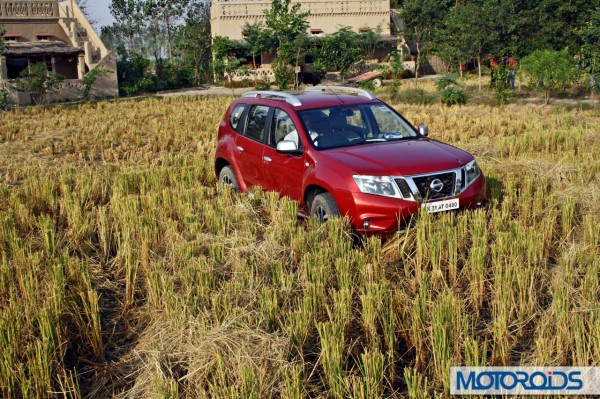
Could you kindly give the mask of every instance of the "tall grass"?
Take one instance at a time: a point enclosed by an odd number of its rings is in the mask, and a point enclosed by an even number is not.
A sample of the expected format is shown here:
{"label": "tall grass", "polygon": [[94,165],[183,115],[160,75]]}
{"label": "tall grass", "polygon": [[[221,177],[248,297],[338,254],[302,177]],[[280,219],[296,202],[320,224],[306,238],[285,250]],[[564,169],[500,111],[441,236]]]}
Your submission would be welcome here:
{"label": "tall grass", "polygon": [[212,163],[217,126],[230,99],[174,98],[17,110],[0,114],[0,397],[178,397],[195,398],[408,397],[412,398],[447,397],[450,365],[600,365],[600,219],[599,109],[544,108],[532,105],[496,108],[398,105],[398,109],[416,124],[429,124],[432,136],[473,152],[487,175],[492,195],[489,206],[479,211],[420,216],[416,223],[389,240],[352,238],[345,220],[333,220],[325,225],[297,219],[298,204],[269,193],[236,194],[216,185]]}

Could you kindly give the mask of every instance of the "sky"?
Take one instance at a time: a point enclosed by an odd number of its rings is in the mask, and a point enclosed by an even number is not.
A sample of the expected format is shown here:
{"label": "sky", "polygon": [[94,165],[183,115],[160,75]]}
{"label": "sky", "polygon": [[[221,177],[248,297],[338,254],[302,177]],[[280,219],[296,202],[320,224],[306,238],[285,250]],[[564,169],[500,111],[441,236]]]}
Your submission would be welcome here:
{"label": "sky", "polygon": [[93,19],[98,21],[95,27],[99,33],[101,27],[107,25],[111,25],[114,21],[109,9],[110,0],[94,0],[88,2],[91,12]]}

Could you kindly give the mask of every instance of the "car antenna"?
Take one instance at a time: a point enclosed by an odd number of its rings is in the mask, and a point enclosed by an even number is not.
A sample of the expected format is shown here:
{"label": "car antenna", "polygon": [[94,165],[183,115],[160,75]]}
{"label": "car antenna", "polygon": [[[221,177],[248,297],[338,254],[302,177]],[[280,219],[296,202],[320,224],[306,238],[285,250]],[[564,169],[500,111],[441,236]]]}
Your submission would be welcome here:
{"label": "car antenna", "polygon": [[341,103],[342,104],[346,105],[345,104],[342,98],[333,90],[327,85],[328,86],[324,86],[328,88],[327,89],[335,95]]}

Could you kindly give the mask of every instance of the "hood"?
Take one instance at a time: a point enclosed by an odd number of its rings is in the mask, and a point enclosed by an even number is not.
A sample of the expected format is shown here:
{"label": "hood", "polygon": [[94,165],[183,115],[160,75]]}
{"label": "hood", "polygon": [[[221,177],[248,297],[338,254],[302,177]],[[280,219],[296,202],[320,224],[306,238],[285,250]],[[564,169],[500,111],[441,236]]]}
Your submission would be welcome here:
{"label": "hood", "polygon": [[473,156],[464,151],[446,144],[429,139],[418,139],[412,140],[366,144],[349,147],[326,150],[322,151],[322,155],[337,161],[351,170],[353,174],[391,176],[411,175],[422,174],[458,168],[473,160]]}

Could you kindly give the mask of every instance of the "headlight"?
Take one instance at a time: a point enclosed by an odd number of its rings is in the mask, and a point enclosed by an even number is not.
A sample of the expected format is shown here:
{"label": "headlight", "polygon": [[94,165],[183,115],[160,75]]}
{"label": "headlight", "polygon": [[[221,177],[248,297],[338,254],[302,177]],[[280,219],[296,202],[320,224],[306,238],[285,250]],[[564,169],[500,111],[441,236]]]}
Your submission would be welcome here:
{"label": "headlight", "polygon": [[466,178],[466,182],[465,186],[467,186],[471,184],[481,173],[479,168],[475,160],[471,161],[471,162],[464,166],[465,174]]}
{"label": "headlight", "polygon": [[361,192],[365,193],[398,198],[402,198],[392,178],[388,176],[369,176],[355,175],[353,178]]}

